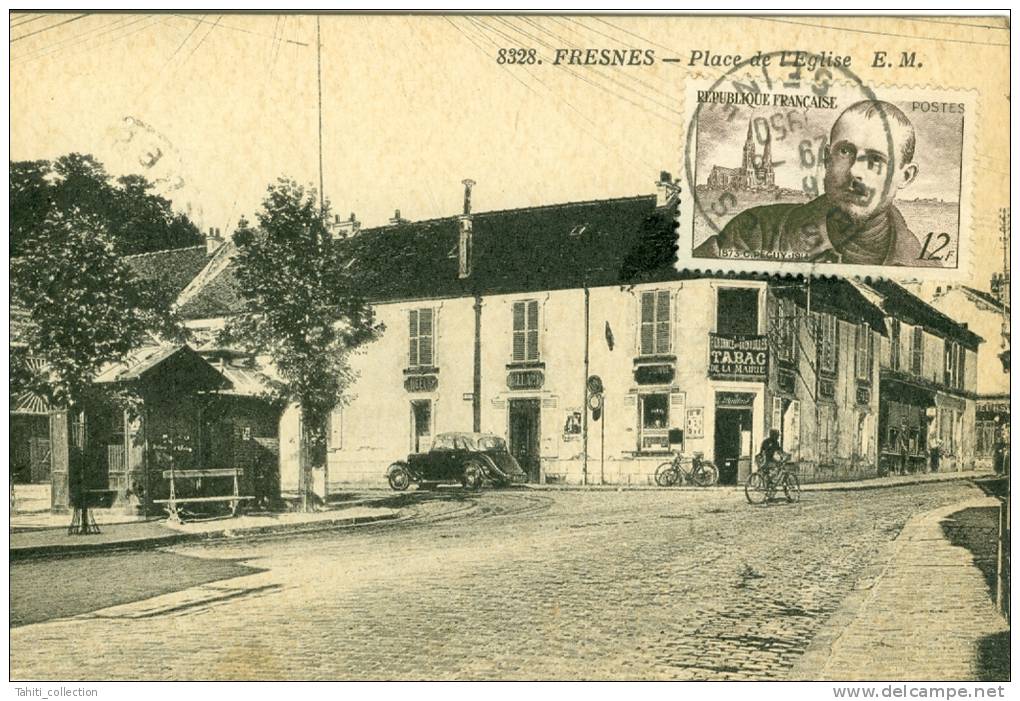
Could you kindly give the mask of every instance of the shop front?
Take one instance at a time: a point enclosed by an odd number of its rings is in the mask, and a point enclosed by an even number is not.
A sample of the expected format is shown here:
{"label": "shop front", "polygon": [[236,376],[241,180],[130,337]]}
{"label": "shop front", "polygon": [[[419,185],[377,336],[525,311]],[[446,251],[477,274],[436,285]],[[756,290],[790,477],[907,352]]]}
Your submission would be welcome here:
{"label": "shop front", "polygon": [[879,431],[879,468],[881,474],[902,474],[910,472],[921,472],[937,468],[937,459],[932,458],[932,447],[929,440],[935,415],[935,393],[916,384],[883,377],[880,388]]}

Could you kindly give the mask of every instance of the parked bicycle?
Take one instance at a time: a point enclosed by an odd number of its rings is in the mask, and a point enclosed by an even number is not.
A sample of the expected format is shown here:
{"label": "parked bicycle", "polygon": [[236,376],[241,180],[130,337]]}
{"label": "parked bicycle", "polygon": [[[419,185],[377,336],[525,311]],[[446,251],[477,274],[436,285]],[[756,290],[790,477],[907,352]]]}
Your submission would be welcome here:
{"label": "parked bicycle", "polygon": [[760,470],[750,475],[745,486],[745,496],[750,504],[760,504],[773,500],[781,490],[788,502],[793,503],[799,501],[801,492],[798,478],[793,466],[789,462],[791,455],[784,452],[780,461],[769,468],[760,465]]}
{"label": "parked bicycle", "polygon": [[[719,474],[718,469],[711,461],[705,460],[702,452],[695,452],[692,458],[685,460],[682,452],[676,452],[672,461],[663,463],[655,470],[655,483],[662,487],[681,486],[686,482],[691,482],[697,486],[706,487],[714,485],[718,482]],[[690,468],[685,470],[685,463]]]}

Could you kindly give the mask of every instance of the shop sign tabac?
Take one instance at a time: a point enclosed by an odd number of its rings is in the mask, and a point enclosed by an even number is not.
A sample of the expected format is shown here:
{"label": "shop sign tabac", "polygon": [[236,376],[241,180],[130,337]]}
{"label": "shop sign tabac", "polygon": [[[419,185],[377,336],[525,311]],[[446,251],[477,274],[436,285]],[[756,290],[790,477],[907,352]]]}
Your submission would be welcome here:
{"label": "shop sign tabac", "polygon": [[710,333],[709,362],[708,374],[710,378],[720,380],[759,381],[763,382],[767,380],[769,351],[767,337],[763,335],[746,335]]}

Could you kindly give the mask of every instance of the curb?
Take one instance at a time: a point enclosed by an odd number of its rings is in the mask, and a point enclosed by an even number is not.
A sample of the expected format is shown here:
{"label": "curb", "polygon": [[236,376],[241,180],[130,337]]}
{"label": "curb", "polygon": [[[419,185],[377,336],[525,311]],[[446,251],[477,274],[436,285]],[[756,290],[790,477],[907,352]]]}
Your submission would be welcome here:
{"label": "curb", "polygon": [[989,497],[977,498],[971,497],[915,514],[907,520],[895,538],[882,544],[874,560],[862,572],[851,591],[815,634],[802,654],[797,658],[785,677],[784,681],[817,681],[823,675],[846,632],[859,616],[866,614],[879,586],[906,545],[927,522],[942,519],[971,505],[984,504]]}
{"label": "curb", "polygon": [[17,547],[11,547],[9,553],[10,562],[57,557],[69,557],[158,548],[192,542],[250,538],[268,535],[310,532],[355,526],[396,520],[401,515],[397,511],[376,516],[355,516],[301,523],[258,526],[235,530],[229,528],[213,531],[194,533],[175,533],[132,540],[95,543],[61,544]]}
{"label": "curb", "polygon": [[[801,484],[801,490],[814,492],[833,491],[855,491],[891,488],[924,484],[936,484],[955,481],[979,479],[995,475],[991,472],[979,471],[945,473],[936,478],[923,479],[917,478],[894,482],[881,482],[870,479],[835,483],[830,482]],[[644,491],[651,492],[743,493],[744,485],[718,485],[710,487],[683,486],[679,487],[660,487],[656,485],[612,485],[526,484],[521,486],[525,489],[537,491],[571,491],[604,492]]]}

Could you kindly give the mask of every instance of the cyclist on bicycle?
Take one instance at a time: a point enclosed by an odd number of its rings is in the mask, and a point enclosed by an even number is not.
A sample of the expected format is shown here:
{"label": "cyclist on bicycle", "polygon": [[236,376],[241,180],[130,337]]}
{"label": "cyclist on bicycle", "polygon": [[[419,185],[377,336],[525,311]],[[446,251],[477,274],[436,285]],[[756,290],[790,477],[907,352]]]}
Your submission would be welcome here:
{"label": "cyclist on bicycle", "polygon": [[767,483],[771,482],[772,476],[772,468],[780,464],[783,460],[783,453],[780,438],[780,432],[776,429],[772,429],[766,439],[762,442],[758,458],[758,462]]}

